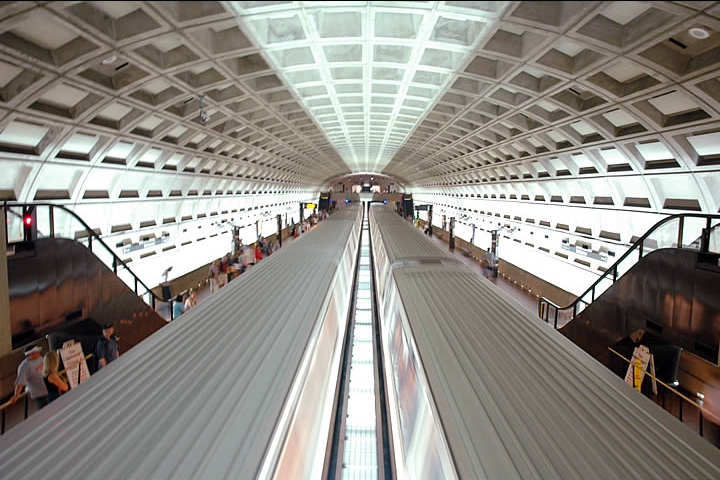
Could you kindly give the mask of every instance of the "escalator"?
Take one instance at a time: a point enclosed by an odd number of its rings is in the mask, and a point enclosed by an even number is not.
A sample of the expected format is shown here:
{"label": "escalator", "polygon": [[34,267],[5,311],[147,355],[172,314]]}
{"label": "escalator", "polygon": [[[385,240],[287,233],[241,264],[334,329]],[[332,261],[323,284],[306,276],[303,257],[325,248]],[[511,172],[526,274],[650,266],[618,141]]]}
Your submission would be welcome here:
{"label": "escalator", "polygon": [[669,217],[659,222],[642,237],[582,295],[566,307],[559,307],[543,297],[540,301],[540,317],[559,327],[560,332],[610,369],[621,375],[627,370],[627,363],[615,354],[622,348],[626,359],[631,356],[637,337],[643,337],[642,344],[649,346],[661,365],[657,374],[658,378],[692,397],[704,398],[703,407],[717,415],[714,423],[720,422],[720,297],[717,293],[720,288],[720,251],[718,247],[720,216],[687,214]]}
{"label": "escalator", "polygon": [[52,204],[21,204],[4,202],[3,209],[7,231],[6,238],[12,345],[13,349],[18,349],[27,344],[47,337],[53,344],[49,348],[59,348],[64,340],[74,338],[79,341],[86,338],[89,346],[100,335],[102,323],[112,322],[121,341],[121,351],[126,351],[164,325],[166,321],[154,311],[156,304],[161,301],[127,266],[82,219],[65,207]]}
{"label": "escalator", "polygon": [[646,329],[717,365],[720,327],[720,298],[713,294],[720,278],[720,236],[717,231],[720,224],[720,215],[682,214],[668,217],[660,221],[639,239],[581,295],[567,306],[562,307],[543,297],[539,300],[539,314],[542,319],[552,324],[568,336],[587,346],[586,350],[602,355],[598,349],[590,344],[592,339],[597,342],[602,337],[616,341],[638,329]]}
{"label": "escalator", "polygon": [[[127,350],[167,323],[100,260],[84,246],[69,239],[55,238],[39,238],[34,243],[34,251],[8,257],[8,280],[13,348],[17,348],[46,335],[63,333],[67,336],[92,336],[99,337],[102,323],[113,322],[116,326],[116,333],[122,339],[121,350]],[[60,348],[51,344],[50,348]]]}

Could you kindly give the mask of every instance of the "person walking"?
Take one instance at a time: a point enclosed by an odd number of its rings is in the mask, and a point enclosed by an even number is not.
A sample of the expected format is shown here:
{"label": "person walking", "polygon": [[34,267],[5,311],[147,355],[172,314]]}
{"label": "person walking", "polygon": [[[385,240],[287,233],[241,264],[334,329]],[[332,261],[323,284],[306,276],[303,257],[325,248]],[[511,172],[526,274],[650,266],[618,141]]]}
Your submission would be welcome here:
{"label": "person walking", "polygon": [[210,289],[211,294],[216,292],[218,289],[218,276],[219,274],[218,261],[216,260],[212,262],[209,268],[208,277],[209,277]]}
{"label": "person walking", "polygon": [[14,403],[19,399],[25,386],[31,399],[35,402],[38,409],[42,408],[48,404],[48,392],[43,379],[43,360],[41,357],[42,347],[38,345],[30,346],[25,349],[25,358],[18,367],[14,394],[10,401]]}
{"label": "person walking", "polygon": [[62,379],[58,373],[60,359],[58,355],[55,351],[50,351],[44,355],[43,381],[48,392],[48,403],[52,402],[69,389],[68,384]]}

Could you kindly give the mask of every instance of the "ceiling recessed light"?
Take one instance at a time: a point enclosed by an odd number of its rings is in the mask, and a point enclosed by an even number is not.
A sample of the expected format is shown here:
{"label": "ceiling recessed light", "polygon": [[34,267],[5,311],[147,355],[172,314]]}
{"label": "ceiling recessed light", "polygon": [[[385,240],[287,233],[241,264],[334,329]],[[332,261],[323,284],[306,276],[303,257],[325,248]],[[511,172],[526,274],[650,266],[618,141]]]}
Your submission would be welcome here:
{"label": "ceiling recessed light", "polygon": [[710,34],[706,29],[699,27],[693,27],[688,30],[688,33],[693,37],[699,39],[704,39],[709,38]]}
{"label": "ceiling recessed light", "polygon": [[118,58],[117,56],[113,54],[114,55],[110,55],[102,60],[101,63],[104,65],[108,65],[114,63],[117,59]]}

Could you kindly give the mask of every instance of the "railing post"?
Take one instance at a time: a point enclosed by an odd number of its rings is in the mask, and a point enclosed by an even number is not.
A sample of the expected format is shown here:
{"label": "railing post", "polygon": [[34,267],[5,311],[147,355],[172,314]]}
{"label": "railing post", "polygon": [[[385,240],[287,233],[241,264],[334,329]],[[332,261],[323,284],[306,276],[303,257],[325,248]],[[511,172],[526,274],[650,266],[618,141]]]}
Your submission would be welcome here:
{"label": "railing post", "polygon": [[137,296],[138,292],[138,279],[135,275],[134,280],[134,292]]}
{"label": "railing post", "polygon": [[24,397],[24,419],[28,419],[28,415],[29,401],[28,402],[29,395],[27,392]]}
{"label": "railing post", "polygon": [[679,412],[679,419],[682,423],[683,419],[683,405],[684,401],[681,397],[680,399]]}
{"label": "railing post", "polygon": [[50,205],[49,210],[49,214],[50,234],[50,238],[55,238],[54,217],[54,206]]}
{"label": "railing post", "polygon": [[577,315],[577,307],[578,301],[575,301],[573,304],[573,314],[572,319],[575,319]]}
{"label": "railing post", "polygon": [[113,272],[116,276],[117,274],[117,259],[114,255],[113,257],[112,264]]}
{"label": "railing post", "polygon": [[643,247],[644,241],[642,241],[638,246],[639,255],[638,260],[639,261],[642,259],[643,255]]}
{"label": "railing post", "polygon": [[88,247],[91,252],[92,252],[92,234],[89,234],[88,237]]}
{"label": "railing post", "polygon": [[706,220],[706,227],[702,230],[701,234],[701,238],[700,253],[707,253],[709,250],[709,245],[711,230],[711,220],[709,216]]}
{"label": "railing post", "polygon": [[554,321],[554,329],[557,329],[558,319],[558,309],[556,306],[555,310]]}
{"label": "railing post", "polygon": [[9,235],[7,225],[8,227],[8,210],[7,201],[3,201],[3,217],[4,215],[3,222],[4,220],[6,226],[5,231],[5,245],[8,245],[9,241]]}
{"label": "railing post", "polygon": [[678,231],[677,248],[682,248],[683,244],[683,240],[684,220],[684,216],[679,217]]}
{"label": "railing post", "polygon": [[591,291],[591,302],[594,302],[595,300],[595,285],[597,284],[593,284]]}
{"label": "railing post", "polygon": [[617,267],[614,267],[613,272],[613,282],[614,284],[617,280],[618,276]]}

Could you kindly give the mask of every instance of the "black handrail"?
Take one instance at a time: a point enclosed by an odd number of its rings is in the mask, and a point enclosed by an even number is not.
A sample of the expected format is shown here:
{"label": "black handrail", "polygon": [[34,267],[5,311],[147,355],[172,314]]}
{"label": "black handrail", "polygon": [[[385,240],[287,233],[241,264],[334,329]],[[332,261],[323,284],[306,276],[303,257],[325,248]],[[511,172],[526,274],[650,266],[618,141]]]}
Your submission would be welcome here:
{"label": "black handrail", "polygon": [[[685,218],[704,218],[706,221],[705,229],[708,236],[714,227],[711,224],[713,220],[720,220],[720,215],[710,214],[704,214],[683,213],[668,216],[662,219],[655,224],[641,237],[608,269],[585,291],[567,306],[562,307],[543,296],[538,300],[538,314],[542,320],[549,321],[548,313],[549,309],[543,307],[547,305],[555,308],[554,323],[554,328],[557,328],[558,316],[558,311],[572,309],[572,320],[578,315],[577,309],[580,302],[591,304],[595,299],[595,291],[597,286],[604,280],[611,279],[613,284],[618,280],[618,268],[623,261],[636,251],[639,252],[638,262],[642,257],[644,241],[665,224],[675,220],[679,220],[677,248],[682,248],[682,244],[683,230]],[[702,248],[708,249],[707,242],[703,242],[700,236]],[[585,298],[589,293],[591,297],[590,303],[586,301]]]}
{"label": "black handrail", "polygon": [[[151,295],[153,311],[156,309],[156,301],[163,302],[167,302],[169,306],[172,299],[165,300],[155,294],[127,265],[100,237],[84,220],[73,211],[63,205],[42,202],[28,203],[24,203],[3,201],[4,213],[4,221],[7,222],[8,208],[41,207],[48,207],[50,212],[51,220],[50,224],[51,228],[50,238],[55,238],[54,219],[53,209],[58,208],[66,212],[72,217],[80,223],[87,233],[88,243],[88,248],[92,253],[93,238],[103,246],[112,256],[112,267],[113,273],[117,274],[119,266],[124,268],[134,278],[134,293],[138,296],[138,284],[145,288],[145,292]],[[173,309],[169,307],[170,320],[173,320]],[[8,233],[6,229],[6,244],[8,244]]]}

